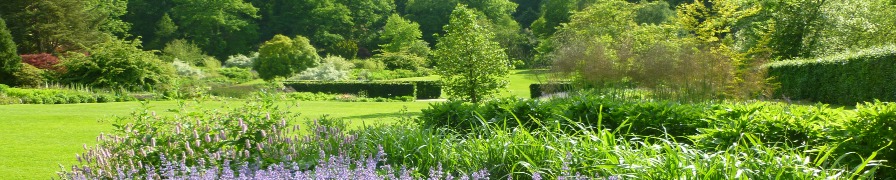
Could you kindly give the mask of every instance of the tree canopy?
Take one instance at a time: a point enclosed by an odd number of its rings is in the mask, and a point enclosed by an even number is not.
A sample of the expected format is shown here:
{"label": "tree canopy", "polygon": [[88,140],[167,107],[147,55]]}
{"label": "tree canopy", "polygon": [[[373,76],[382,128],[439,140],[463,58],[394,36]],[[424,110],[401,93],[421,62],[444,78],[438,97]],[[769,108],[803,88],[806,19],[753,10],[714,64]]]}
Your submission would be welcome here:
{"label": "tree canopy", "polygon": [[301,36],[297,36],[292,39],[286,36],[280,35],[276,35],[274,38],[264,43],[259,50],[259,55],[253,67],[257,71],[262,79],[268,80],[272,80],[279,77],[286,78],[310,68],[318,65],[320,60],[315,48],[312,46],[307,38]]}

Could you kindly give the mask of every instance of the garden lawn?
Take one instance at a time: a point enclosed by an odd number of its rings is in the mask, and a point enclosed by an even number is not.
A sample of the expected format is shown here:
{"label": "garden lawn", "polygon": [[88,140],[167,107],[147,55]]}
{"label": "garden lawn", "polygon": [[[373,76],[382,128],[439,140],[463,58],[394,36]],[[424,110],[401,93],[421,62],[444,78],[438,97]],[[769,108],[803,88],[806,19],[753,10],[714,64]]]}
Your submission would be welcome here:
{"label": "garden lawn", "polygon": [[[499,91],[499,97],[510,97],[514,96],[522,98],[530,98],[530,93],[529,86],[534,83],[542,83],[547,81],[547,70],[534,69],[536,70],[512,70],[507,79],[509,83],[507,88]],[[430,75],[432,76],[419,77],[396,79],[392,81],[414,81],[437,80],[441,77],[437,75]],[[443,93],[443,98],[447,97]]]}
{"label": "garden lawn", "polygon": [[[0,179],[48,179],[56,177],[55,172],[60,171],[60,164],[69,167],[76,164],[75,154],[84,153],[83,144],[91,145],[95,144],[97,136],[102,132],[110,132],[116,116],[124,116],[141,107],[141,102],[125,102],[121,103],[46,105],[0,105]],[[374,125],[395,122],[396,118],[402,115],[399,111],[406,107],[410,115],[419,115],[420,109],[427,107],[428,102],[389,102],[385,103],[369,102],[281,102],[281,107],[285,107],[289,104],[299,103],[299,107],[290,110],[301,113],[300,119],[292,120],[293,124],[304,124],[306,120],[328,114],[332,117],[345,118],[350,128],[356,128],[366,125]],[[174,101],[149,102],[150,109],[164,115],[170,115],[165,110],[178,108],[178,103]],[[243,101],[210,101],[202,103],[203,108],[239,107]],[[189,100],[187,104],[197,104]]]}

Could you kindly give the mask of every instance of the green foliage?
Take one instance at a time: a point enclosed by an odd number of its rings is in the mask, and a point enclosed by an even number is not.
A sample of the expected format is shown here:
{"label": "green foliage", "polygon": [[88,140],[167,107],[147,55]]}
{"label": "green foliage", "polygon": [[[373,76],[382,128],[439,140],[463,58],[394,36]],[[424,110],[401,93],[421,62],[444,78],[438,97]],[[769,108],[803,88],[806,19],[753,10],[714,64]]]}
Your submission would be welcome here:
{"label": "green foliage", "polygon": [[115,89],[138,90],[149,90],[170,85],[175,73],[172,66],[158,59],[152,52],[139,50],[139,41],[114,40],[99,44],[88,49],[91,54],[87,55],[76,53],[69,53],[65,58],[63,66],[67,69],[66,73],[62,75],[62,82],[71,83],[83,84],[96,87],[106,87]]}
{"label": "green foliage", "polygon": [[227,67],[244,68],[251,68],[258,57],[260,53],[254,52],[256,53],[252,53],[248,56],[241,54],[236,55],[228,57],[228,59],[226,60],[224,65]]}
{"label": "green foliage", "polygon": [[416,88],[416,99],[439,99],[442,93],[442,85],[440,81],[410,81],[410,82],[415,84]]}
{"label": "green foliage", "polygon": [[647,2],[639,4],[639,6],[636,11],[635,22],[639,24],[651,24],[658,25],[663,23],[671,19],[675,16],[675,12],[670,7],[669,3],[665,1],[656,1],[652,2]]}
{"label": "green foliage", "polygon": [[195,79],[200,79],[204,77],[202,70],[194,67],[189,64],[185,63],[181,61],[175,61],[171,64],[173,65],[176,72],[182,79],[183,77]]}
{"label": "green foliage", "polygon": [[316,67],[320,59],[314,47],[310,45],[310,41],[306,37],[298,36],[293,39],[282,35],[277,35],[272,39],[264,43],[259,50],[259,56],[252,68],[258,72],[260,77],[268,81],[278,77],[288,77],[312,67]]}
{"label": "green foliage", "polygon": [[132,101],[136,100],[134,97],[122,94],[115,94],[104,92],[96,92],[79,90],[65,89],[31,89],[9,88],[4,90],[6,98],[7,96],[12,101],[0,102],[0,104],[66,104],[89,103],[96,103],[117,102]]}
{"label": "green foliage", "polygon": [[163,55],[159,57],[168,62],[181,61],[189,64],[195,66],[207,66],[204,61],[211,56],[206,55],[197,45],[182,39],[179,39],[168,42],[165,47],[162,51]]}
{"label": "green foliage", "polygon": [[426,58],[418,56],[417,55],[404,52],[386,52],[374,56],[374,59],[383,62],[386,68],[390,70],[402,69],[407,70],[415,70],[423,68],[427,63]]}
{"label": "green foliage", "polygon": [[302,101],[327,101],[350,102],[411,102],[415,100],[413,96],[400,96],[387,98],[379,97],[374,97],[370,98],[366,97],[360,97],[354,94],[330,94],[318,92],[319,93],[307,92],[293,92],[285,95],[287,99]]}
{"label": "green foliage", "polygon": [[506,86],[506,81],[502,80],[509,72],[511,65],[504,51],[496,42],[492,41],[494,34],[489,30],[487,25],[480,24],[476,11],[460,4],[451,15],[450,23],[445,26],[446,34],[440,38],[434,53],[437,74],[441,75],[445,89],[450,97],[467,101],[476,102],[496,93],[498,89]]}
{"label": "green foliage", "polygon": [[0,13],[8,22],[19,48],[19,54],[33,54],[48,53],[53,54],[73,50],[81,50],[112,39],[116,36],[124,36],[130,27],[128,23],[123,22],[118,18],[126,13],[127,1],[71,0],[55,0],[25,1],[18,0],[11,2],[7,1]]}
{"label": "green foliage", "polygon": [[322,60],[321,64],[316,67],[307,69],[293,77],[289,80],[308,80],[331,81],[335,81],[346,80],[350,78],[350,71],[354,66],[354,64],[347,61],[343,58],[338,56],[328,56]]}
{"label": "green foliage", "polygon": [[221,68],[217,70],[218,73],[223,76],[233,81],[238,84],[247,82],[257,78],[257,76],[248,69],[232,67],[228,67],[230,68]]}
{"label": "green foliage", "polygon": [[21,69],[17,72],[13,73],[13,75],[11,79],[15,79],[15,84],[26,87],[39,87],[45,84],[47,80],[44,76],[45,71],[26,63],[21,63]]}
{"label": "green foliage", "polygon": [[[375,81],[378,80],[391,80],[405,78],[421,77],[430,75],[431,74],[430,70],[426,69],[418,69],[417,71],[401,69],[391,70],[373,70],[361,69],[363,70],[358,70],[352,71],[359,80]],[[379,62],[378,60],[373,62]]]}
{"label": "green foliage", "polygon": [[372,97],[391,98],[405,96],[416,97],[415,92],[415,86],[413,83],[399,82],[365,82],[343,81],[294,81],[290,82],[285,82],[284,86],[289,87],[298,92],[306,92],[334,94],[358,94],[358,96],[367,97]]}
{"label": "green foliage", "polygon": [[21,59],[16,50],[17,47],[8,29],[4,19],[0,16],[0,83],[7,84],[13,84],[15,80],[13,74],[20,71],[22,67]]}
{"label": "green foliage", "polygon": [[228,55],[248,52],[250,46],[257,41],[257,32],[258,26],[253,23],[259,17],[257,13],[258,9],[251,4],[240,0],[172,0],[173,6],[170,11],[172,18],[180,26],[181,34],[179,38],[183,38],[196,44],[210,54],[219,58],[224,58]]}
{"label": "green foliage", "polygon": [[884,101],[896,101],[896,87],[892,81],[896,76],[893,72],[896,68],[896,46],[884,46],[866,49],[860,51],[850,52],[814,59],[800,59],[776,62],[766,65],[770,76],[780,83],[780,87],[775,91],[776,97],[780,97],[849,105],[857,103],[871,101],[877,99]]}
{"label": "green foliage", "polygon": [[402,52],[409,52],[420,57],[427,57],[429,54],[428,44],[421,39],[422,35],[421,31],[419,30],[420,26],[416,23],[412,22],[401,17],[397,14],[393,14],[388,18],[386,23],[383,28],[384,30],[380,38],[387,43],[380,45],[383,51],[388,53],[389,52],[393,53]]}

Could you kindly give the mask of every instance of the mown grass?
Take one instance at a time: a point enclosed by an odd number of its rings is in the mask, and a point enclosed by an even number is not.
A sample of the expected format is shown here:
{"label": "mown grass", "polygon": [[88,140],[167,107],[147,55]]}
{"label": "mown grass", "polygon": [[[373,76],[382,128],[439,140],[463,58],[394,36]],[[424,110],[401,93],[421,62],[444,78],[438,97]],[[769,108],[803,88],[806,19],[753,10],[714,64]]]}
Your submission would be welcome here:
{"label": "mown grass", "polygon": [[[83,144],[92,145],[96,143],[95,138],[102,132],[108,132],[112,130],[112,124],[115,116],[125,116],[141,107],[141,103],[136,102],[120,103],[47,105],[6,105],[0,106],[0,135],[0,179],[47,179],[55,176],[55,172],[60,170],[59,165],[70,165],[76,163],[75,154],[83,152]],[[421,109],[428,106],[428,102],[388,102],[384,103],[368,102],[298,102],[298,107],[290,110],[301,113],[301,121],[327,114],[333,117],[345,118],[351,129],[367,125],[393,122],[394,118],[403,115],[418,115]],[[176,101],[149,102],[150,109],[164,115],[172,115],[165,110],[179,108]],[[201,103],[203,108],[210,109],[218,108],[223,106],[232,107],[242,105],[242,101],[210,101]],[[283,101],[278,104],[284,106],[296,103]],[[408,113],[404,114],[399,112],[406,107]],[[197,104],[197,102],[187,101],[184,103]],[[294,120],[293,124],[305,124]]]}
{"label": "mown grass", "polygon": [[[524,98],[530,97],[530,93],[529,86],[534,83],[539,83],[546,82],[547,78],[547,70],[512,70],[507,79],[509,84],[507,88],[500,91],[497,97],[510,97],[514,96]],[[431,75],[431,76],[408,78],[397,79],[393,81],[412,81],[433,80],[437,80],[441,77],[437,75]],[[446,97],[443,93],[443,98]]]}

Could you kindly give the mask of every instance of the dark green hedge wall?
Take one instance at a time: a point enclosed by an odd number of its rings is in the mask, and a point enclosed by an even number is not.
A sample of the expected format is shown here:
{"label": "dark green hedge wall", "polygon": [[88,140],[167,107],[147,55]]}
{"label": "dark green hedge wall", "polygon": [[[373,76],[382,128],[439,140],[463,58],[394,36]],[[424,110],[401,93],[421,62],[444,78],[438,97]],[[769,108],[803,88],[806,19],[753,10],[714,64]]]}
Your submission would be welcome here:
{"label": "dark green hedge wall", "polygon": [[530,97],[534,99],[534,98],[538,98],[544,95],[553,93],[558,92],[563,92],[571,90],[573,88],[572,84],[568,83],[534,83],[536,84],[531,84],[529,88],[530,90]]}
{"label": "dark green hedge wall", "polygon": [[419,99],[438,99],[441,95],[442,91],[441,86],[441,82],[439,81],[411,81],[408,83],[414,83],[416,86],[416,98]]}
{"label": "dark green hedge wall", "polygon": [[389,98],[405,96],[409,96],[416,97],[415,92],[415,86],[413,83],[403,82],[362,82],[350,81],[352,82],[338,81],[327,82],[319,81],[293,81],[289,82],[284,82],[284,85],[290,87],[299,92],[306,92],[338,94],[360,94],[361,92],[365,92],[367,97],[374,97]]}
{"label": "dark green hedge wall", "polygon": [[787,97],[791,99],[807,100],[834,104],[853,105],[859,102],[872,101],[876,99],[883,101],[896,101],[896,46],[885,46],[850,52],[814,59],[800,59],[776,62],[767,64],[768,75],[780,83],[780,88],[776,90],[775,96],[779,98]]}

